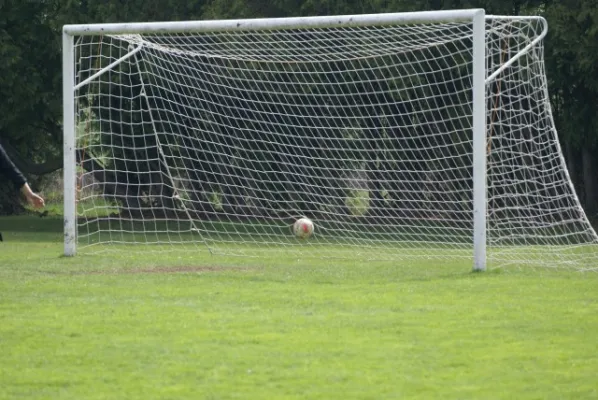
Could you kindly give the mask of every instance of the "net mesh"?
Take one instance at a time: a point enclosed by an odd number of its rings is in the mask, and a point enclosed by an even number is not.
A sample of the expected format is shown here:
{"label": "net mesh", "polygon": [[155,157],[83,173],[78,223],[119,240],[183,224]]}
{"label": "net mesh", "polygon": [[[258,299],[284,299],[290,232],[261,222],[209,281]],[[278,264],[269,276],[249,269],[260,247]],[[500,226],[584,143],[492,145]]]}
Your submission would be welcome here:
{"label": "net mesh", "polygon": [[577,197],[568,173],[552,118],[544,62],[544,52],[541,43],[533,46],[521,56],[516,56],[539,35],[543,27],[541,20],[489,19],[487,32],[488,70],[489,75],[513,57],[516,61],[487,85],[488,111],[488,233],[489,263],[499,265],[532,265],[556,267],[571,266],[582,269],[596,269],[598,262],[596,250],[596,233],[588,221]]}
{"label": "net mesh", "polygon": [[[313,256],[394,260],[425,259],[472,259],[473,216],[472,125],[472,22],[401,25],[173,34],[147,34],[78,37],[76,43],[76,81],[82,82],[118,59],[123,61],[75,91],[78,169],[78,249],[131,251],[133,243],[156,251],[206,248],[215,253],[251,255],[285,252]],[[593,267],[598,257],[596,236],[581,208],[566,171],[550,112],[541,41],[520,55],[516,55],[542,32],[541,19],[488,19],[486,32],[488,76],[514,58],[518,59],[487,84],[488,158],[488,262],[490,266],[517,265]],[[303,215],[315,222],[315,235],[302,242],[291,235],[291,224]]]}

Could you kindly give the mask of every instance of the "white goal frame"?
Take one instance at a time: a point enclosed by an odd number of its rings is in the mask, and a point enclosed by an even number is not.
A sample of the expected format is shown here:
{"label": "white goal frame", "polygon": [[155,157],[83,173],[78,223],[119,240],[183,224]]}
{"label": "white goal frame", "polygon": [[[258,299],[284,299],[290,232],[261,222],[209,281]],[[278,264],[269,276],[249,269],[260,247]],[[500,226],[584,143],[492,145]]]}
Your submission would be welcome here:
{"label": "white goal frame", "polygon": [[[474,270],[486,270],[487,202],[486,115],[485,87],[492,77],[486,78],[486,67],[485,63],[486,51],[485,26],[487,17],[483,9],[467,9],[463,10],[433,11],[359,15],[261,19],[174,22],[142,23],[124,23],[73,25],[64,25],[63,30],[63,77],[64,181],[64,255],[75,256],[77,249],[76,159],[75,93],[80,88],[116,66],[121,62],[134,55],[141,48],[132,48],[130,52],[76,85],[75,76],[74,36],[142,33],[171,33],[285,29],[292,28],[315,28],[410,24],[417,23],[472,21],[473,67],[472,83],[473,167],[473,246]],[[535,39],[536,43],[544,37],[545,31],[540,37]],[[501,70],[509,66],[503,65]]]}

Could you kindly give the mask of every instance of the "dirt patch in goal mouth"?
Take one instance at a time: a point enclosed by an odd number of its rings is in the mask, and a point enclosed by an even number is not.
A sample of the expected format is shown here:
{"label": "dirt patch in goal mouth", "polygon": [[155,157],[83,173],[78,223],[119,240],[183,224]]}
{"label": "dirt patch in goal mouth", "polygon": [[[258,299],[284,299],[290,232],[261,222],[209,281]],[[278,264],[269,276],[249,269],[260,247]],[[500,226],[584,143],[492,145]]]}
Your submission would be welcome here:
{"label": "dirt patch in goal mouth", "polygon": [[207,266],[181,266],[177,267],[161,267],[142,269],[136,269],[122,272],[129,273],[142,273],[140,274],[149,273],[147,274],[156,273],[161,274],[193,272],[222,272],[229,271],[242,272],[249,271],[249,268],[229,267]]}
{"label": "dirt patch in goal mouth", "polygon": [[73,274],[90,275],[115,275],[138,274],[166,274],[191,273],[228,272],[226,271],[235,272],[248,272],[252,270],[250,268],[230,267],[208,266],[178,266],[174,267],[165,267],[143,268],[119,269],[94,270],[86,271],[78,271]]}

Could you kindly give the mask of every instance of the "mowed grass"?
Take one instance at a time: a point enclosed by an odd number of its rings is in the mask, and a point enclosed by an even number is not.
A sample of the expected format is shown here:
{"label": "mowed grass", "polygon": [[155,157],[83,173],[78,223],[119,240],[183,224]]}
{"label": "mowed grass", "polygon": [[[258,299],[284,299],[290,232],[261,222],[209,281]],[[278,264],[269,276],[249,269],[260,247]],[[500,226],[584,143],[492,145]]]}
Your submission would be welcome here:
{"label": "mowed grass", "polygon": [[103,253],[66,258],[62,255],[62,220],[25,217],[0,219],[4,242],[0,243],[0,399],[441,399],[598,399],[598,274],[566,270],[514,269],[472,273],[468,262],[441,263],[432,261],[360,263],[352,261],[307,260],[282,254],[261,258],[211,256],[204,247],[189,251]]}

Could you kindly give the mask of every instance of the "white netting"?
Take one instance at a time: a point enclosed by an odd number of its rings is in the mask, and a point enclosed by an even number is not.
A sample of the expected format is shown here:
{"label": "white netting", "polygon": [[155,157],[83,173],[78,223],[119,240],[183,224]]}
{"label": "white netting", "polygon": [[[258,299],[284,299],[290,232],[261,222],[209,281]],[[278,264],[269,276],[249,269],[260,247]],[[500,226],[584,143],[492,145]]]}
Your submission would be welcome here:
{"label": "white netting", "polygon": [[[340,28],[174,34],[86,36],[76,39],[76,82],[81,82],[130,52],[136,53],[77,90],[77,145],[80,174],[78,247],[133,249],[130,244],[143,244],[153,249],[206,247],[214,252],[250,255],[308,250],[309,256],[379,259],[471,259],[473,230],[472,183],[472,23],[458,22]],[[487,85],[488,121],[488,233],[489,265],[596,266],[596,238],[571,187],[551,119],[541,47],[539,42]],[[488,76],[541,34],[541,20],[489,19],[486,32]],[[314,219],[317,233],[309,241],[296,241],[289,228],[300,215]]]}
{"label": "white netting", "polygon": [[489,263],[493,265],[523,265],[527,264],[556,267],[570,267],[594,269],[598,268],[597,235],[587,219],[573,188],[565,164],[552,118],[547,86],[542,42],[532,46],[520,57],[516,56],[539,36],[544,26],[541,19],[509,19],[496,18],[488,20],[487,34],[488,76],[512,59],[517,60],[487,85],[488,115],[488,231]]}

